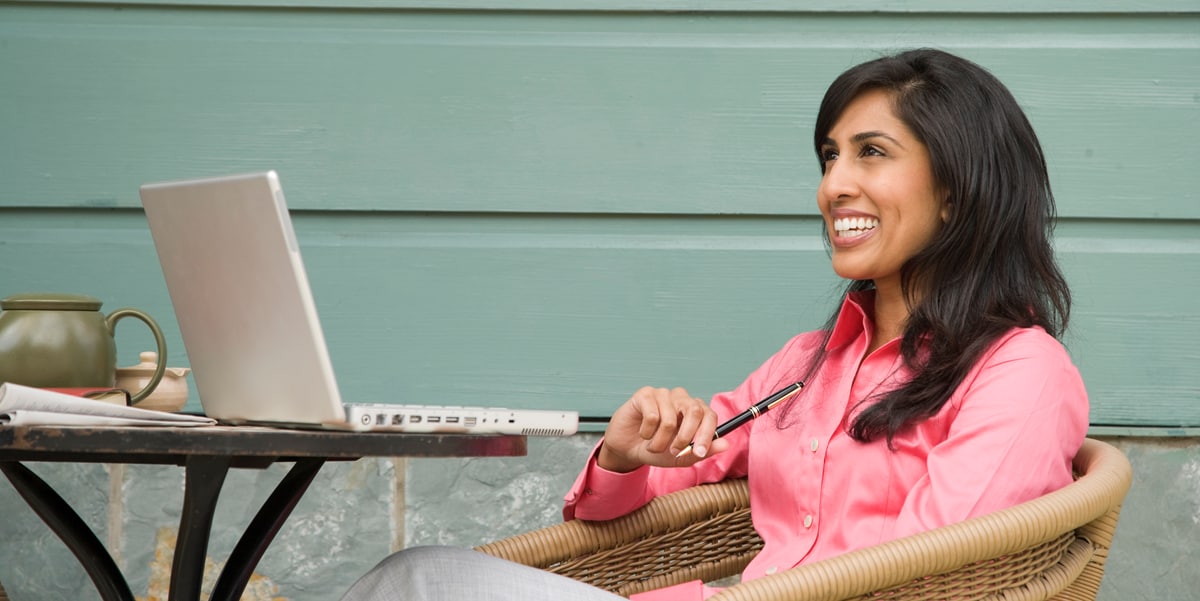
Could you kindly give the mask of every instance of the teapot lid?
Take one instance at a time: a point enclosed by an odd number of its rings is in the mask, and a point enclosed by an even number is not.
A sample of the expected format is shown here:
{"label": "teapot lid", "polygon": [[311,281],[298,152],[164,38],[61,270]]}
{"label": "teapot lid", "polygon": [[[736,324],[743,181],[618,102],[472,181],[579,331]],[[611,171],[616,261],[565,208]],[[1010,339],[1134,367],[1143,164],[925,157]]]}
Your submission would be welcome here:
{"label": "teapot lid", "polygon": [[139,353],[139,357],[140,363],[134,366],[122,367],[117,368],[117,372],[118,376],[151,375],[155,372],[157,365],[157,353],[152,351],[144,351]]}
{"label": "teapot lid", "polygon": [[[132,366],[124,367],[117,367],[116,374],[118,378],[128,377],[151,376],[155,373],[158,361],[158,356],[157,352],[151,351],[144,351],[139,353],[139,359],[141,363]],[[164,382],[171,378],[181,378],[187,375],[191,371],[190,368],[165,367],[163,376]]]}
{"label": "teapot lid", "polygon": [[9,296],[0,301],[0,309],[7,310],[59,310],[98,311],[102,305],[102,301],[94,297],[80,294],[44,293],[22,293]]}

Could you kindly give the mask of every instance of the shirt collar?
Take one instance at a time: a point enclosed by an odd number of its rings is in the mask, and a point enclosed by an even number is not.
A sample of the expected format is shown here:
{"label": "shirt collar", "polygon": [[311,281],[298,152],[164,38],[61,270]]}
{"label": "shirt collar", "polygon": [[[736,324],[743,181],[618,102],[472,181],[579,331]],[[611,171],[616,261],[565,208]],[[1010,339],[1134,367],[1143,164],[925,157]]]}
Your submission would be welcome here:
{"label": "shirt collar", "polygon": [[875,290],[866,290],[848,293],[846,296],[825,349],[831,351],[847,344],[863,335],[872,331],[873,325],[871,318],[875,296]]}

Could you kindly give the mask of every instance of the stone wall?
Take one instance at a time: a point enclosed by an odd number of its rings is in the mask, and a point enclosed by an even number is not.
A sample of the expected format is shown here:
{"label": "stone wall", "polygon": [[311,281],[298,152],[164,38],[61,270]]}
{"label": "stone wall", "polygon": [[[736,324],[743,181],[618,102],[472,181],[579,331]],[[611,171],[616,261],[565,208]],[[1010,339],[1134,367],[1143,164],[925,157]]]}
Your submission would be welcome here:
{"label": "stone wall", "polygon": [[[591,433],[568,438],[530,439],[529,457],[518,459],[371,459],[327,465],[261,561],[244,600],[320,601],[337,599],[355,578],[393,550],[412,545],[435,544],[470,546],[560,521],[561,498],[598,437]],[[1101,595],[1103,601],[1191,599],[1200,585],[1200,480],[1200,438],[1121,438],[1109,440],[1124,450],[1134,465],[1135,481],[1126,502]],[[64,494],[115,553],[139,601],[164,601],[183,490],[182,469],[157,466],[82,466],[66,464],[32,464],[33,469]],[[65,547],[6,484],[0,487],[0,580],[14,601],[88,600],[98,598],[85,573]],[[226,481],[210,544],[210,567],[217,568],[233,547],[238,533],[289,467],[282,465],[263,470],[235,470]]]}

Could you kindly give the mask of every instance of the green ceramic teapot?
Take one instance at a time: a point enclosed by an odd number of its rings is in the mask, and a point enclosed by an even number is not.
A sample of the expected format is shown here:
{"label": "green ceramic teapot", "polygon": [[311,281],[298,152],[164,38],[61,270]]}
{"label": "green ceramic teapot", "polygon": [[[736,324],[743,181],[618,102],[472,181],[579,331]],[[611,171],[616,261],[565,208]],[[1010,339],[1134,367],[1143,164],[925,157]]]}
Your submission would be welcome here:
{"label": "green ceramic teapot", "polygon": [[70,388],[106,388],[115,386],[117,356],[114,335],[117,322],[126,317],[135,317],[148,325],[156,341],[159,360],[155,372],[142,390],[132,392],[131,402],[136,403],[150,394],[162,378],[166,363],[165,339],[157,323],[144,312],[131,308],[118,309],[106,316],[99,311],[103,302],[91,296],[70,294],[34,294],[15,294],[0,301],[0,381],[39,387]]}

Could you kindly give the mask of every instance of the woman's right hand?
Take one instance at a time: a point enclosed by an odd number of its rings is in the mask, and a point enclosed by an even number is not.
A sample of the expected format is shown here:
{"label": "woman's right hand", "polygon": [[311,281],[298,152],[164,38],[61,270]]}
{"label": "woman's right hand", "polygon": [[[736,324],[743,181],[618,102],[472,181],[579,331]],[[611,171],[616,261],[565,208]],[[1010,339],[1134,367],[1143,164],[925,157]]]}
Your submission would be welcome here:
{"label": "woman's right hand", "polygon": [[[644,465],[668,467],[682,467],[691,465],[707,456],[723,451],[728,446],[726,441],[713,438],[717,424],[717,415],[705,402],[690,395],[682,388],[671,389],[644,387],[616,410],[611,418],[597,457],[598,465],[604,469],[617,472],[630,472]],[[694,444],[692,452],[680,457],[676,456],[689,444]]]}

